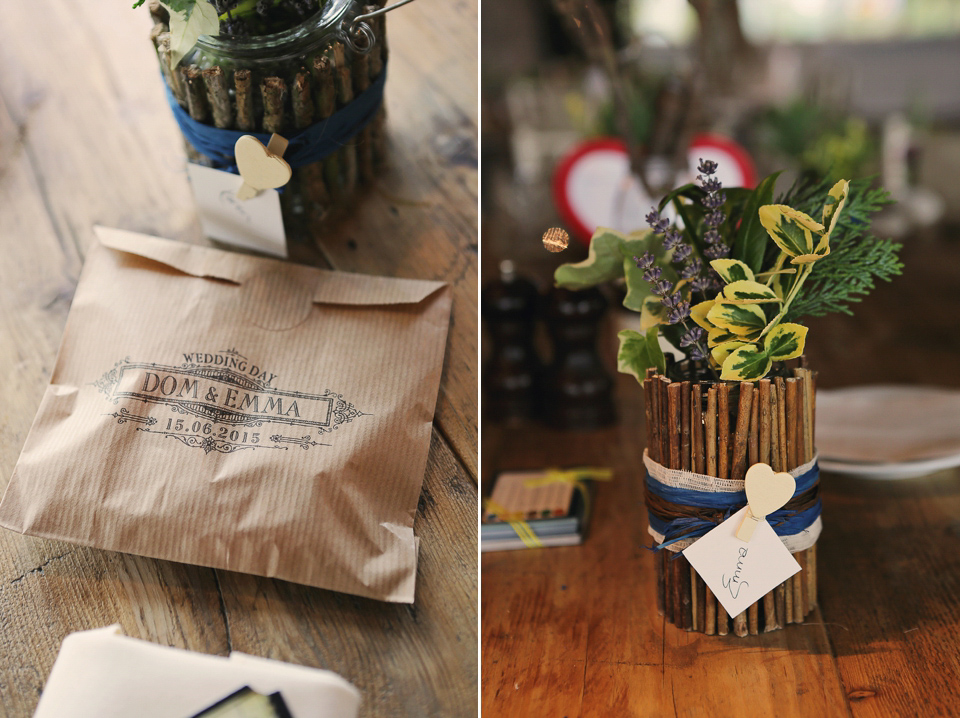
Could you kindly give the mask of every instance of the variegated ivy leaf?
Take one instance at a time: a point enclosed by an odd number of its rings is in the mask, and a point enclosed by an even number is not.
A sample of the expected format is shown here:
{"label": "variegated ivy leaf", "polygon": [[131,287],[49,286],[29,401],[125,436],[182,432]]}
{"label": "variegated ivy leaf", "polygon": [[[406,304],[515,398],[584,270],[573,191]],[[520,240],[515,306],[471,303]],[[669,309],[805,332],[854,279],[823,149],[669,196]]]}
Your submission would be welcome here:
{"label": "variegated ivy leaf", "polygon": [[[708,331],[707,341],[708,347],[712,348],[733,340],[740,340],[745,339],[737,336],[725,329],[717,328],[713,328]],[[755,334],[759,337],[759,332]]]}
{"label": "variegated ivy leaf", "polygon": [[714,328],[713,324],[707,320],[707,315],[714,305],[716,300],[708,300],[699,303],[691,307],[691,319],[699,326],[708,331]]}
{"label": "variegated ivy leaf", "polygon": [[783,361],[801,356],[804,349],[808,328],[795,323],[781,323],[769,332],[765,340],[764,351],[772,361]]}
{"label": "variegated ivy leaf", "polygon": [[620,232],[599,227],[591,239],[587,258],[581,262],[564,264],[557,268],[554,275],[554,281],[558,287],[575,290],[585,289],[623,276],[624,259],[620,249],[628,237]]}
{"label": "variegated ivy leaf", "polygon": [[753,272],[748,265],[738,260],[732,259],[718,259],[710,262],[711,267],[715,270],[724,281],[729,284],[738,281],[754,281],[755,277]]}
{"label": "variegated ivy leaf", "polygon": [[723,290],[723,300],[739,304],[756,304],[780,301],[773,289],[756,281],[740,280],[726,285]]}
{"label": "variegated ivy leaf", "polygon": [[771,238],[784,253],[792,257],[814,253],[814,235],[819,236],[823,231],[823,226],[804,213],[784,205],[765,205],[759,209],[759,216],[761,224],[767,231]]}
{"label": "variegated ivy leaf", "polygon": [[668,312],[659,298],[651,295],[646,297],[643,301],[640,319],[640,328],[644,333],[650,329],[666,323],[666,319]]}
{"label": "variegated ivy leaf", "polygon": [[171,60],[174,66],[178,65],[184,56],[192,50],[201,35],[215,36],[219,34],[220,27],[218,14],[213,4],[206,0],[169,0],[160,3],[169,11],[170,23]]}
{"label": "variegated ivy leaf", "polygon": [[632,375],[642,384],[645,377],[646,368],[656,367],[660,373],[665,373],[665,359],[659,344],[657,327],[653,327],[644,334],[631,330],[622,330],[617,334],[620,341],[620,348],[618,354],[618,371]]}
{"label": "variegated ivy leaf", "polygon": [[765,352],[751,343],[736,349],[727,356],[722,365],[721,380],[728,381],[755,381],[764,377],[770,370],[772,362]]}
{"label": "variegated ivy leaf", "polygon": [[734,351],[739,348],[750,344],[746,342],[738,340],[731,340],[722,343],[715,347],[711,351],[711,356],[718,366],[723,364],[727,357]]}
{"label": "variegated ivy leaf", "polygon": [[707,313],[707,320],[717,327],[728,331],[738,336],[746,336],[761,331],[765,328],[767,321],[763,310],[755,304],[739,304],[719,299]]}

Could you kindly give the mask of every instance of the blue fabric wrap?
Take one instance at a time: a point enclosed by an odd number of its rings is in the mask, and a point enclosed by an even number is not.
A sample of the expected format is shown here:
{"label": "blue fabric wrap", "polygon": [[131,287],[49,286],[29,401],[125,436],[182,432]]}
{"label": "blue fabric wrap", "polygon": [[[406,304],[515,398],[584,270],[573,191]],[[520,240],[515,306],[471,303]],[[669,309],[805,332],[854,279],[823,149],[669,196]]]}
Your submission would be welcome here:
{"label": "blue fabric wrap", "polygon": [[[667,486],[651,477],[648,472],[646,479],[647,490],[672,503],[722,511],[724,521],[746,505],[746,491],[732,492],[706,492]],[[656,531],[664,536],[663,542],[653,548],[660,549],[682,539],[700,538],[719,524],[706,519],[691,517],[678,518],[667,522],[648,512],[649,525]],[[768,515],[766,519],[778,536],[786,536],[799,533],[813,524],[822,511],[819,497],[813,506],[801,512],[783,509]],[[816,462],[812,468],[796,479],[795,497],[811,489],[819,479],[819,468]]]}
{"label": "blue fabric wrap", "polygon": [[[293,169],[314,163],[333,153],[358,133],[373,120],[382,103],[387,70],[386,65],[369,87],[348,104],[327,118],[285,137],[289,144],[283,157]],[[267,146],[271,134],[218,128],[195,120],[180,106],[167,85],[167,98],[182,133],[188,142],[199,152],[212,160],[215,168],[238,173],[234,160],[234,146],[241,136],[252,135]]]}

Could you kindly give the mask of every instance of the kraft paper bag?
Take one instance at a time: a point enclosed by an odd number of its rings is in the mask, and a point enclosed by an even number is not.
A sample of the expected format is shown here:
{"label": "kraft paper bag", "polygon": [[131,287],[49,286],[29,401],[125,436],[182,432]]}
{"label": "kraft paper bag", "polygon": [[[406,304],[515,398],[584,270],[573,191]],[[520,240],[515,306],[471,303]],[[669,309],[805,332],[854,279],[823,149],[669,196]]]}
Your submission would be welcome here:
{"label": "kraft paper bag", "polygon": [[392,279],[328,271],[98,227],[99,244],[90,250],[77,288],[53,374],[0,506],[0,525],[17,532],[109,550],[255,574],[395,602],[413,602],[418,544],[412,528],[425,468],[449,322],[451,294],[440,282]]}

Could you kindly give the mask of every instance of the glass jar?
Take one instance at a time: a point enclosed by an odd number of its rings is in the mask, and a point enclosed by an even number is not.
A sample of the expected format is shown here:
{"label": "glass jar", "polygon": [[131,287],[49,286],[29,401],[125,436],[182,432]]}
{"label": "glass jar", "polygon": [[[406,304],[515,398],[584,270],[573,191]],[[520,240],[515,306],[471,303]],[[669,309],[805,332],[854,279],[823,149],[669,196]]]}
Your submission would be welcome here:
{"label": "glass jar", "polygon": [[[312,126],[353,103],[360,94],[381,83],[387,55],[383,15],[355,24],[354,17],[379,8],[382,1],[364,6],[355,0],[327,0],[322,9],[304,22],[285,31],[259,36],[203,36],[177,67],[171,67],[169,31],[161,16],[152,33],[163,73],[173,99],[196,121],[220,129],[290,136]],[[324,220],[349,210],[362,187],[373,180],[386,155],[383,103],[365,127],[323,158],[294,168],[293,178],[280,194],[287,235],[298,220]],[[204,155],[184,137],[189,161],[232,171],[232,157]]]}

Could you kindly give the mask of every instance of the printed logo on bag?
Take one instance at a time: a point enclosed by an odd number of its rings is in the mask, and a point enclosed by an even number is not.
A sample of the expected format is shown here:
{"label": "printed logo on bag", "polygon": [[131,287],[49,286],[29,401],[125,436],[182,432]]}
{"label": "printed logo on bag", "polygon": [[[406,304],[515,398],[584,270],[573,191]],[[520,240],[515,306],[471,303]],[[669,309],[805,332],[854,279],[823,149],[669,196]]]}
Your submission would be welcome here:
{"label": "printed logo on bag", "polygon": [[[276,374],[232,349],[213,352],[183,353],[184,362],[177,366],[154,363],[131,362],[129,357],[119,361],[94,384],[115,406],[124,400],[140,403],[143,408],[136,412],[125,406],[111,414],[120,425],[129,422],[141,424],[136,431],[171,437],[190,447],[225,453],[246,449],[268,448],[288,450],[292,444],[306,450],[313,446],[330,446],[315,440],[362,416],[368,416],[332,390],[316,394],[274,388]],[[295,435],[301,429],[307,430],[305,435]]]}

